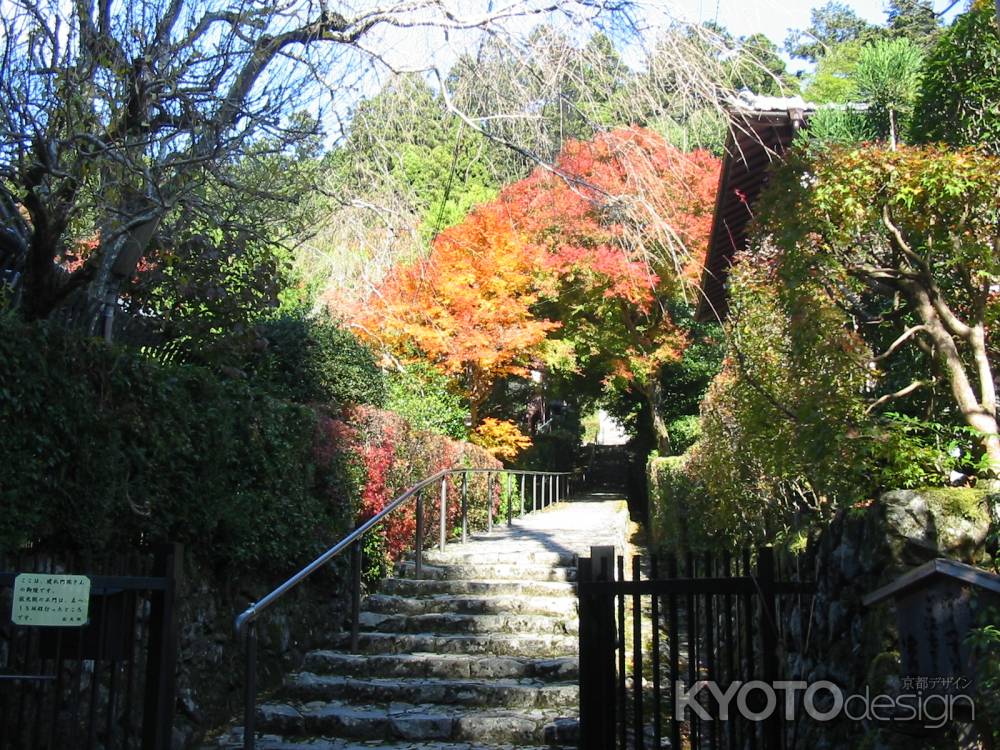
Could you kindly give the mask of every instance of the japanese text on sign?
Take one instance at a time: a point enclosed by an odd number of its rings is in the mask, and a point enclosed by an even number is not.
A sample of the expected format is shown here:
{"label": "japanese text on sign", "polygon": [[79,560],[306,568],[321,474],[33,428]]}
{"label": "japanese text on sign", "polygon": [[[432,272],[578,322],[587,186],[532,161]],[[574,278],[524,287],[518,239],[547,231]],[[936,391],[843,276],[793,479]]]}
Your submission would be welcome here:
{"label": "japanese text on sign", "polygon": [[23,573],[15,577],[11,620],[17,625],[38,626],[84,626],[87,622],[90,591],[90,579],[85,575]]}

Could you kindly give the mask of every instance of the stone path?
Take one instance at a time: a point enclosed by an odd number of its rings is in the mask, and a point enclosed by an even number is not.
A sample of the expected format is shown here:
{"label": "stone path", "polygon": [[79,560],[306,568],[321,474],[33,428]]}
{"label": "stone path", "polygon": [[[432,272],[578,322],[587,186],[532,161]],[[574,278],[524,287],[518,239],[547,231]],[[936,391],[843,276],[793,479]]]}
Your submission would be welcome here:
{"label": "stone path", "polygon": [[[590,495],[571,502],[563,502],[463,543],[425,554],[420,578],[415,576],[412,561],[401,564],[397,577],[387,579],[363,604],[359,653],[348,653],[349,635],[335,636],[330,648],[309,653],[300,672],[288,676],[279,701],[259,706],[259,731],[265,735],[256,745],[263,750],[311,748],[317,750],[527,750],[531,748],[576,746],[578,730],[578,625],[574,587],[575,556],[588,554],[591,545],[615,545],[621,553],[625,546],[628,520],[625,503],[613,495]],[[220,740],[219,747],[239,747],[240,729]]]}

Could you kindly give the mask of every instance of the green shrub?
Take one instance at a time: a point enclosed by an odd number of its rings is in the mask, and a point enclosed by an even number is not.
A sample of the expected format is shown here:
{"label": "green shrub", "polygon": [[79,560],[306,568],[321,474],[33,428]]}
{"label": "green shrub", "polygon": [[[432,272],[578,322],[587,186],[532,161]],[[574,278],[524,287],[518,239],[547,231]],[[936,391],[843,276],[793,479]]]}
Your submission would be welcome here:
{"label": "green shrub", "polygon": [[814,154],[834,144],[849,145],[875,139],[876,134],[872,129],[865,112],[848,108],[843,109],[820,109],[810,116],[808,128],[800,129],[796,136],[796,143],[805,153]]}
{"label": "green shrub", "polygon": [[668,429],[671,451],[678,455],[683,454],[697,441],[701,434],[700,420],[697,415],[686,415],[671,421],[668,425]]}
{"label": "green shrub", "polygon": [[431,366],[421,363],[407,364],[401,371],[391,372],[387,378],[388,389],[387,408],[403,417],[415,428],[461,440],[467,439],[468,430],[464,423],[469,411],[460,397],[449,389],[449,381],[445,376]]}
{"label": "green shrub", "polygon": [[215,564],[255,565],[283,570],[307,557],[352,520],[357,494],[356,477],[337,452],[316,455],[317,417],[309,408],[276,400],[240,380],[220,381],[208,371],[197,367],[158,365],[95,340],[81,340],[58,329],[3,320],[0,324],[0,435],[7,465],[0,480],[0,550],[42,542],[87,552],[133,547],[141,542],[173,540],[187,543],[198,556]]}
{"label": "green shrub", "polygon": [[884,414],[875,428],[871,430],[870,457],[880,485],[884,488],[913,489],[939,486],[947,482],[952,471],[973,475],[984,475],[988,469],[987,458],[977,444],[978,433],[967,427],[927,420],[894,412]]}
{"label": "green shrub", "polygon": [[251,358],[250,365],[255,381],[277,397],[300,403],[385,405],[387,395],[386,383],[371,351],[350,332],[326,317],[311,318],[297,314],[281,316],[261,324],[258,329],[267,347]]}
{"label": "green shrub", "polygon": [[862,442],[854,437],[864,417],[865,370],[856,363],[865,353],[854,341],[841,312],[818,293],[793,306],[785,303],[782,286],[763,262],[742,262],[732,268],[729,328],[731,355],[701,405],[702,438],[690,449],[690,466],[715,501],[711,509],[714,525],[740,545],[780,541],[800,523],[821,523],[835,512],[836,503],[847,504],[866,497],[871,485]]}
{"label": "green shrub", "polygon": [[723,551],[730,548],[730,537],[725,533],[727,529],[718,527],[712,505],[701,484],[692,477],[687,455],[660,457],[650,456],[647,466],[650,505],[649,510],[651,542],[660,551],[674,553],[710,551]]}
{"label": "green shrub", "polygon": [[985,737],[991,740],[990,747],[995,747],[1000,740],[1000,627],[995,623],[1000,622],[1000,609],[988,606],[979,609],[977,620],[978,627],[972,629],[966,638],[966,643],[973,651],[977,672],[978,681],[975,692],[975,703],[978,715],[977,728]]}

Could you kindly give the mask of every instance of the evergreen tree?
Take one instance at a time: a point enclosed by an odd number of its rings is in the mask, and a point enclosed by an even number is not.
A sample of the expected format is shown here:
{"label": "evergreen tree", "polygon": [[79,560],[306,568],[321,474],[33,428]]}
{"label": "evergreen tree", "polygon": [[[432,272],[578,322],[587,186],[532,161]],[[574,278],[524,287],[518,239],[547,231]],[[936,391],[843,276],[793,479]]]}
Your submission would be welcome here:
{"label": "evergreen tree", "polygon": [[857,89],[862,100],[868,103],[867,117],[872,132],[879,138],[888,139],[892,147],[896,146],[900,133],[907,131],[919,85],[923,53],[918,45],[905,36],[895,39],[881,40],[864,48],[859,58],[856,74]]}
{"label": "evergreen tree", "polygon": [[932,0],[889,0],[887,12],[887,24],[890,36],[897,38],[905,38],[925,47],[932,46],[940,28],[938,18],[935,14]]}
{"label": "evergreen tree", "polygon": [[811,10],[811,24],[804,30],[791,30],[785,40],[785,50],[793,57],[816,62],[838,45],[854,41],[863,42],[874,35],[877,28],[860,17],[855,11],[845,4],[832,0],[822,6]]}
{"label": "evergreen tree", "polygon": [[1000,26],[988,2],[981,0],[961,16],[943,34],[927,58],[922,85],[917,101],[913,127],[916,138],[922,142],[941,141],[954,146],[977,144],[995,153],[1000,153]]}

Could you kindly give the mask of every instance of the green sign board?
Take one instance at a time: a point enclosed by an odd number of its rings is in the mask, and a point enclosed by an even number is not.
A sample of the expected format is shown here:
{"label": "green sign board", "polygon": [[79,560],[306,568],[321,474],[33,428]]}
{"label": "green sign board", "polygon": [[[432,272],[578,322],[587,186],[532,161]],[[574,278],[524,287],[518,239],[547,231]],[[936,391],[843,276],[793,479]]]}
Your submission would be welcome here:
{"label": "green sign board", "polygon": [[90,580],[87,576],[79,575],[36,573],[22,573],[15,577],[11,620],[17,625],[66,627],[81,626],[87,624],[90,590]]}

